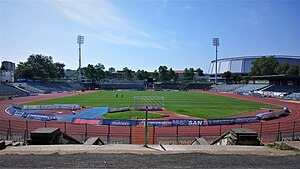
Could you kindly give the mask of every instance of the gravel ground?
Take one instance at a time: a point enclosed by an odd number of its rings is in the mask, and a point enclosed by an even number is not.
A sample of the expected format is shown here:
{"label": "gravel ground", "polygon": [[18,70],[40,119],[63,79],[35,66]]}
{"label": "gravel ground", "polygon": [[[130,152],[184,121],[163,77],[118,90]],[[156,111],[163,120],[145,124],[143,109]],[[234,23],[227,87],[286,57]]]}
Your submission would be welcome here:
{"label": "gravel ground", "polygon": [[189,153],[187,154],[164,154],[160,155],[148,154],[143,155],[131,154],[78,154],[62,155],[58,154],[44,155],[0,155],[0,168],[244,168],[260,168],[285,169],[300,168],[300,155],[290,156],[269,156],[247,155],[215,155],[199,153]]}

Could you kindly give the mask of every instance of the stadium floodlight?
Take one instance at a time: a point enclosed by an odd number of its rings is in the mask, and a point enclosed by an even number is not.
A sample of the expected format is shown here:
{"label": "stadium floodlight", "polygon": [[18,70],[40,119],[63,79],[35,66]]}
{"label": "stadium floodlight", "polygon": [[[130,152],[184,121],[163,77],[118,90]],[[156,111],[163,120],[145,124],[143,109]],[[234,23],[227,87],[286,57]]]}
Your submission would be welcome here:
{"label": "stadium floodlight", "polygon": [[79,46],[79,62],[78,75],[78,79],[81,84],[81,44],[85,43],[84,42],[84,36],[80,35],[78,35],[77,40],[77,42]]}
{"label": "stadium floodlight", "polygon": [[213,46],[216,46],[216,53],[215,68],[215,84],[217,84],[217,60],[218,62],[217,57],[217,52],[218,52],[217,48],[219,45],[219,38],[213,38]]}
{"label": "stadium floodlight", "polygon": [[77,40],[78,45],[79,44],[83,44],[84,42],[84,36],[78,35]]}

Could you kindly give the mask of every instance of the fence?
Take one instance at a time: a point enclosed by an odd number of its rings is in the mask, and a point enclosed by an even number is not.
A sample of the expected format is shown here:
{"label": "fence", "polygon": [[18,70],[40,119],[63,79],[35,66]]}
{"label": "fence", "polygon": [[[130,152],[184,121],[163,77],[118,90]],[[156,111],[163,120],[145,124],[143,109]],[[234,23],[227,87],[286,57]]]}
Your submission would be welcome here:
{"label": "fence", "polygon": [[[148,128],[149,141],[148,139],[149,144],[189,144],[195,137],[203,137],[209,141],[211,141],[215,139],[231,128],[249,128],[257,132],[260,140],[263,142],[268,142],[286,140],[300,140],[300,121],[288,122],[272,122],[263,122],[242,124],[230,125],[206,126],[177,126],[167,127],[153,126]],[[60,128],[61,131],[83,142],[84,141],[91,137],[99,137],[107,144],[144,144],[144,126],[96,126],[85,124],[74,124],[69,122],[47,121],[42,122],[30,120],[25,121],[11,120],[0,120],[0,137],[9,140],[22,141],[26,143],[30,136],[30,132],[41,127],[51,127]]]}

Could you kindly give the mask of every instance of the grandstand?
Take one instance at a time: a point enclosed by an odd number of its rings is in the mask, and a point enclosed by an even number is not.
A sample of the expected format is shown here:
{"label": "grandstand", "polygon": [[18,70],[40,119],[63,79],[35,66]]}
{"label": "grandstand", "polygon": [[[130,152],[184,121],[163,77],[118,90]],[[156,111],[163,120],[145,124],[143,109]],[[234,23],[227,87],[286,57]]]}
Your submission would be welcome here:
{"label": "grandstand", "polygon": [[144,80],[127,80],[111,79],[103,79],[99,81],[98,84],[144,84]]}
{"label": "grandstand", "polygon": [[300,91],[300,85],[273,85],[261,91],[277,92],[293,93],[296,92]]}
{"label": "grandstand", "polygon": [[110,80],[102,80],[99,82],[97,84],[101,90],[116,90],[120,89],[125,90],[145,90],[145,85],[143,80],[117,80],[114,79]]}
{"label": "grandstand", "polygon": [[17,88],[22,89],[30,93],[30,95],[33,95],[45,93],[45,91],[39,89],[31,86],[29,86],[25,83],[13,83],[13,85]]}
{"label": "grandstand", "polygon": [[258,84],[250,84],[244,85],[240,84],[236,85],[228,85],[225,84],[221,85],[215,85],[209,90],[211,91],[224,92],[232,92],[236,94],[245,95],[249,95],[255,97],[272,97],[288,99],[296,100],[300,100],[300,85],[278,85]]}
{"label": "grandstand", "polygon": [[260,91],[264,96],[281,98],[285,98],[285,95],[287,95],[295,93],[300,92],[300,85],[272,85]]}
{"label": "grandstand", "polygon": [[154,90],[209,90],[211,87],[212,83],[164,83],[156,82],[154,85]]}
{"label": "grandstand", "polygon": [[251,92],[262,89],[268,86],[267,84],[248,84],[243,86],[239,88],[238,87],[235,91],[234,89],[234,93],[241,94],[243,94]]}
{"label": "grandstand", "polygon": [[211,88],[212,84],[213,83],[189,83],[189,85],[188,83],[184,89],[187,90],[209,90]]}
{"label": "grandstand", "polygon": [[155,83],[154,84],[154,90],[182,90],[188,85],[185,83],[163,83],[157,82]]}
{"label": "grandstand", "polygon": [[73,83],[57,82],[46,83],[40,82],[28,82],[26,83],[22,83],[0,84],[0,96],[5,97],[17,97],[22,96],[35,95],[45,93],[61,92],[68,91],[84,90],[85,88],[81,86],[78,84]]}
{"label": "grandstand", "polygon": [[104,90],[116,90],[120,89],[125,90],[145,90],[145,88],[144,84],[133,84],[135,83],[131,84],[125,83],[123,84],[99,84],[99,89]]}
{"label": "grandstand", "polygon": [[210,91],[225,92],[232,92],[245,85],[243,84],[233,84],[229,85],[223,84],[221,85],[216,85],[211,88]]}
{"label": "grandstand", "polygon": [[284,99],[289,99],[296,100],[300,100],[300,92],[296,92],[298,93],[293,93],[285,96]]}
{"label": "grandstand", "polygon": [[27,86],[30,86],[37,89],[44,91],[45,93],[60,92],[69,91],[84,90],[84,87],[80,86],[80,85],[75,83],[57,82],[27,82]]}
{"label": "grandstand", "polygon": [[7,85],[0,83],[0,97],[7,96],[13,97],[22,96],[27,96],[28,94],[27,92],[20,90],[12,86],[8,85]]}

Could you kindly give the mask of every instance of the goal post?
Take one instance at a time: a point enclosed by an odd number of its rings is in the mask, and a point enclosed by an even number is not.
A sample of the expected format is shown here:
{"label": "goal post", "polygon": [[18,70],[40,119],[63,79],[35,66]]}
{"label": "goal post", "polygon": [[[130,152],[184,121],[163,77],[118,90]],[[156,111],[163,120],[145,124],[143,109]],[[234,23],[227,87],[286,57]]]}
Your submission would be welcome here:
{"label": "goal post", "polygon": [[148,109],[149,110],[162,110],[164,106],[164,97],[162,96],[135,96],[134,99],[134,106],[135,110],[145,110],[147,105]]}

